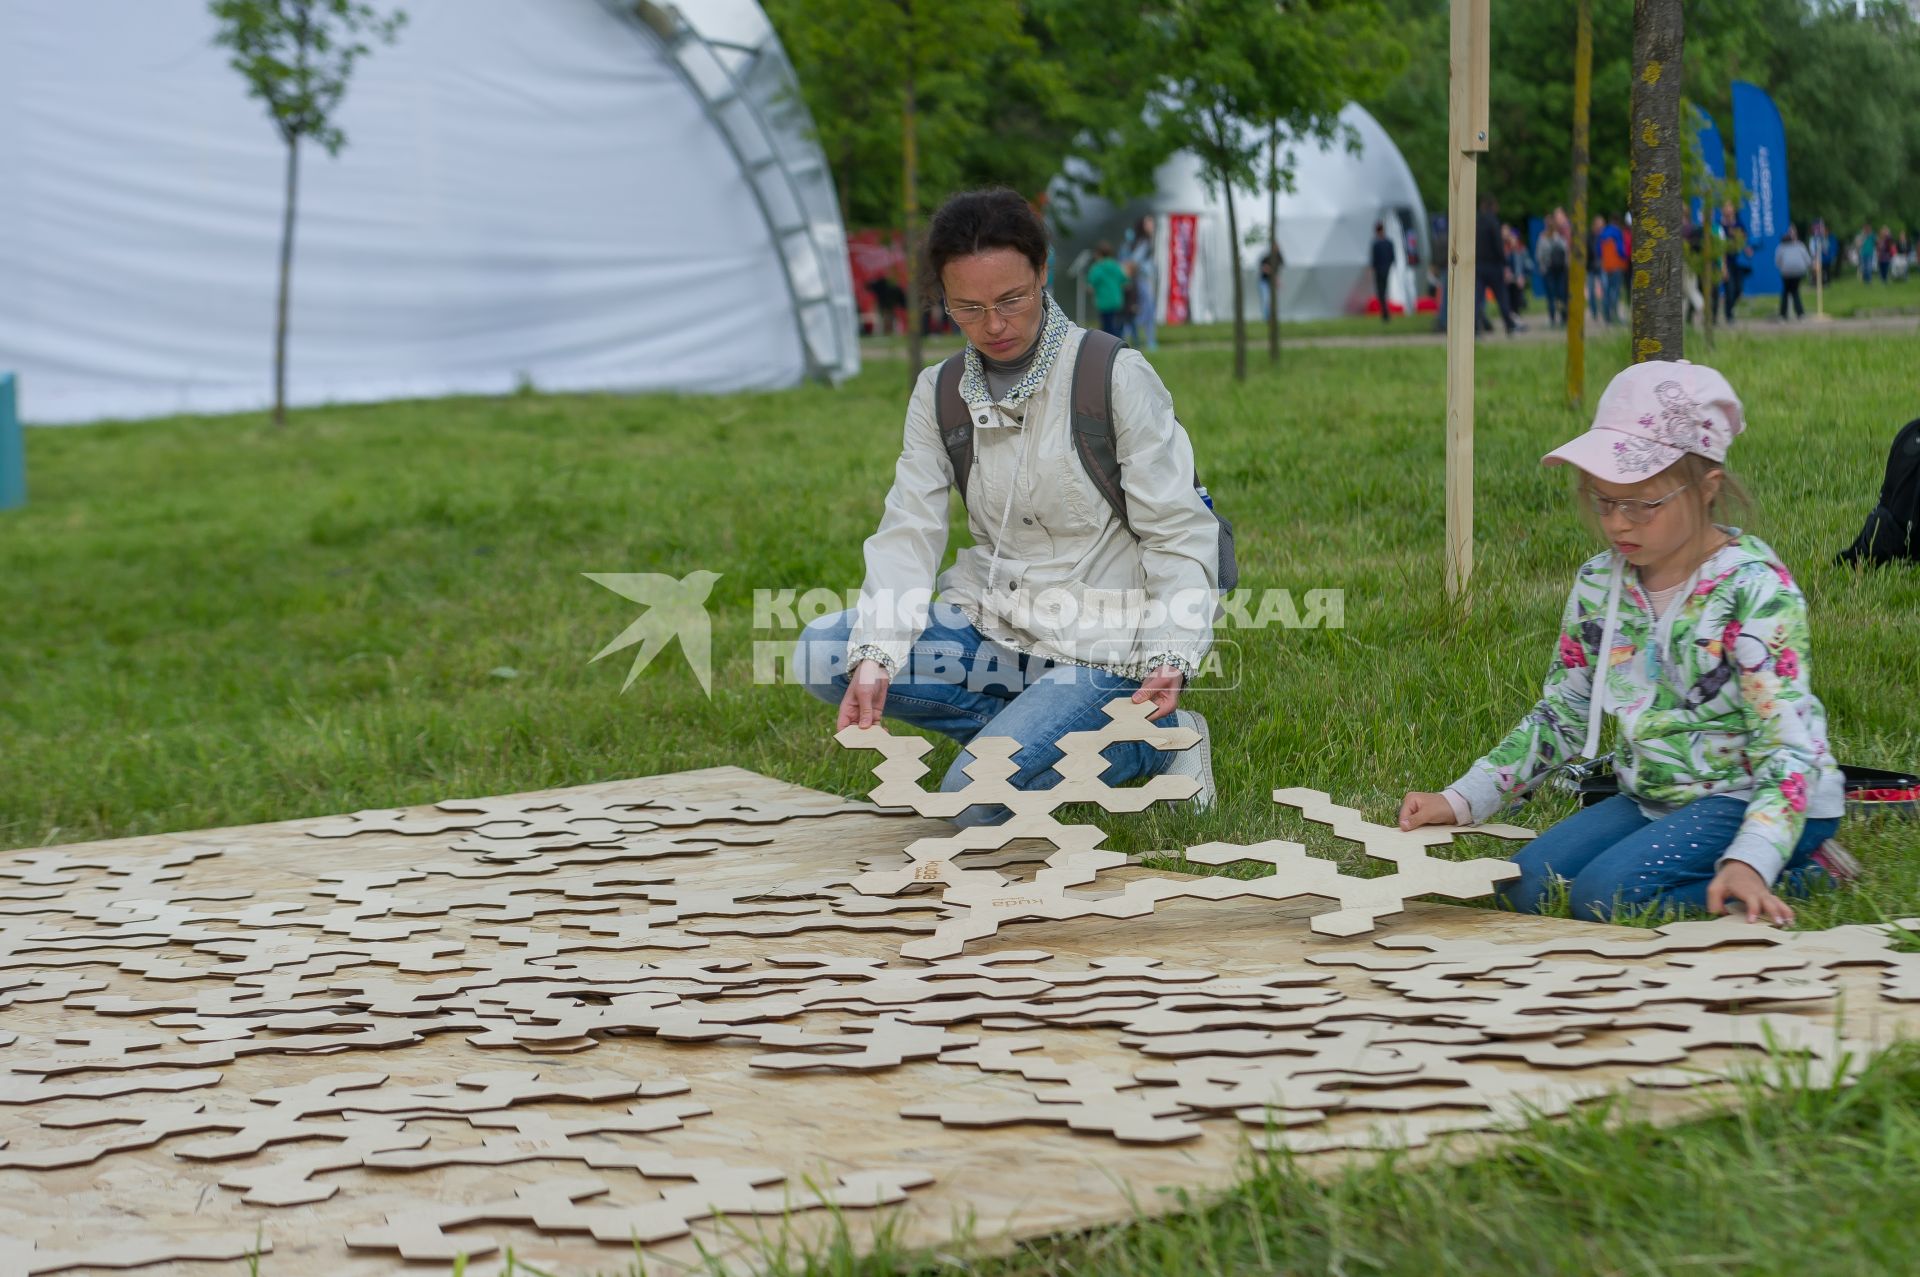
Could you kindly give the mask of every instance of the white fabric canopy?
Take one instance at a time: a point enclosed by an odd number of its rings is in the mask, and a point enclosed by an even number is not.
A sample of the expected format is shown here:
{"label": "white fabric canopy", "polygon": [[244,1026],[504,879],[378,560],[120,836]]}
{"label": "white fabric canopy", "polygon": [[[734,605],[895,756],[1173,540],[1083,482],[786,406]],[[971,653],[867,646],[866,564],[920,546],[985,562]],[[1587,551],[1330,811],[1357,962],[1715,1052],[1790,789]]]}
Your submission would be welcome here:
{"label": "white fabric canopy", "polygon": [[[771,27],[751,0],[704,0],[673,11],[595,0],[406,0],[407,27],[359,64],[339,118],[349,144],[337,159],[303,145],[290,322],[289,402],[304,404],[510,390],[525,380],[542,389],[728,390],[850,375],[859,365],[844,235],[828,178]],[[22,418],[41,423],[258,408],[269,403],[285,146],[212,37],[215,25],[201,0],[6,0],[0,14],[0,254],[0,369],[18,372]]]}
{"label": "white fabric canopy", "polygon": [[[1411,231],[1426,261],[1426,216],[1417,185],[1397,146],[1371,114],[1355,103],[1342,109],[1340,122],[1352,131],[1358,149],[1350,151],[1343,140],[1328,145],[1309,140],[1294,143],[1294,189],[1279,195],[1277,238],[1285,262],[1281,290],[1281,318],[1288,320],[1320,319],[1362,311],[1372,299],[1370,251],[1376,221],[1401,246]],[[1070,262],[1099,239],[1120,246],[1124,230],[1145,213],[1155,213],[1160,315],[1164,320],[1168,282],[1168,213],[1197,215],[1193,274],[1189,291],[1190,322],[1207,323],[1232,319],[1232,280],[1236,263],[1243,274],[1245,311],[1250,319],[1259,319],[1258,264],[1267,244],[1269,196],[1264,190],[1236,187],[1233,194],[1241,244],[1237,253],[1229,237],[1224,195],[1207,184],[1197,157],[1184,151],[1167,160],[1155,174],[1155,194],[1119,210],[1099,200],[1083,199],[1059,260]],[[1403,248],[1389,280],[1389,300],[1413,310],[1426,269],[1412,269]],[[1072,301],[1073,288],[1057,282],[1063,304]]]}

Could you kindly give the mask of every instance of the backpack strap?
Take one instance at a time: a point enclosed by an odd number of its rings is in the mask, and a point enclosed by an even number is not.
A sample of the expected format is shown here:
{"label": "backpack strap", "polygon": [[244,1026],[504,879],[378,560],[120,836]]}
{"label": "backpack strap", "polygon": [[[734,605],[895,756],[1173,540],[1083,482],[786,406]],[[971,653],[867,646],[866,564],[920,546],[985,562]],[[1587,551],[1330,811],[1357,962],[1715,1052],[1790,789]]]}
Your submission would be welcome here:
{"label": "backpack strap", "polygon": [[953,471],[955,485],[965,505],[969,478],[975,455],[973,427],[970,410],[960,391],[965,355],[964,349],[943,361],[936,376],[935,397],[936,424]]}
{"label": "backpack strap", "polygon": [[1122,523],[1131,532],[1112,416],[1112,371],[1123,344],[1119,338],[1102,331],[1086,331],[1077,350],[1072,381],[1071,420],[1074,448],[1085,470]]}

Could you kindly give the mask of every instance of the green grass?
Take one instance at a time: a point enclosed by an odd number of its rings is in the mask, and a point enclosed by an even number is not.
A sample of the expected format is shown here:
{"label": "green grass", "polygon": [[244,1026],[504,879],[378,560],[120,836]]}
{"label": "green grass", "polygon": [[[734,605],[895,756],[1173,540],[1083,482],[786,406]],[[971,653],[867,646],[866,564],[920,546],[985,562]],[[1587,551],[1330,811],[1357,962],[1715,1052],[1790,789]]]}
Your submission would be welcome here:
{"label": "green grass", "polygon": [[[795,687],[754,684],[754,643],[783,648],[793,629],[754,629],[754,589],[852,589],[892,469],[907,370],[888,362],[846,386],[713,398],[534,395],[307,410],[278,432],[257,415],[30,431],[31,506],[8,516],[1,548],[0,845],[26,845],[269,820],[732,763],[834,791],[865,792],[870,758],[830,746],[830,712]],[[1385,819],[1407,788],[1440,786],[1505,730],[1534,699],[1572,567],[1591,552],[1562,476],[1535,463],[1581,423],[1562,405],[1558,347],[1490,344],[1480,350],[1476,596],[1464,616],[1446,601],[1441,578],[1443,356],[1437,347],[1336,348],[1233,384],[1226,351],[1166,349],[1157,359],[1198,446],[1203,476],[1238,525],[1245,585],[1345,590],[1344,629],[1234,631],[1238,690],[1191,693],[1215,724],[1222,803],[1212,814],[1104,818],[1121,849],[1151,851],[1217,838],[1301,837],[1334,855],[1347,853],[1267,800],[1276,781],[1320,787]],[[1911,340],[1897,335],[1723,336],[1714,356],[1748,400],[1752,427],[1735,454],[1763,504],[1758,526],[1799,573],[1813,605],[1813,672],[1843,760],[1900,767],[1920,763],[1919,575],[1905,570],[1858,576],[1826,561],[1852,537],[1876,491],[1888,437],[1909,415]],[[622,695],[625,658],[587,662],[638,610],[579,574],[590,571],[686,571],[714,569],[715,687],[710,701],[672,651]],[[1906,825],[1848,831],[1876,872],[1872,889],[1814,904],[1815,920],[1881,916],[1920,906],[1920,866]],[[1622,355],[1618,339],[1594,345],[1595,392]]]}
{"label": "green grass", "polygon": [[[1847,271],[1835,276],[1824,289],[1821,301],[1825,313],[1842,318],[1854,317],[1867,318],[1920,314],[1920,280],[1910,279],[1895,283],[1882,284],[1876,279],[1872,285],[1862,284],[1857,272]],[[1753,313],[1775,314],[1778,300],[1770,298],[1755,298],[1753,304],[1744,308]],[[1814,312],[1816,298],[1810,281],[1802,286],[1802,296],[1809,314]]]}
{"label": "green grass", "polygon": [[776,1277],[935,1277],[963,1270],[985,1277],[1136,1277],[1141,1274],[1202,1274],[1213,1277],[1325,1274],[1366,1277],[1468,1274],[1588,1277],[1595,1274],[1866,1275],[1912,1273],[1911,1221],[1920,1207],[1920,1056],[1903,1048],[1880,1058],[1851,1086],[1817,1086],[1790,1072],[1752,1075],[1742,1085],[1741,1103],[1681,1126],[1656,1125],[1623,1103],[1590,1107],[1568,1118],[1539,1122],[1493,1154],[1411,1168],[1404,1155],[1369,1156],[1332,1173],[1281,1158],[1253,1160],[1230,1190],[1206,1199],[1178,1193],[1158,1205],[1170,1213],[982,1257],[962,1244],[919,1255],[888,1243],[864,1254],[842,1236],[822,1246],[762,1242],[754,1270]]}
{"label": "green grass", "polygon": [[[898,444],[906,368],[881,361],[849,386],[713,398],[526,395],[299,411],[282,432],[255,415],[29,432],[31,505],[0,520],[0,845],[19,846],[290,818],[731,763],[841,793],[865,792],[871,758],[832,747],[830,711],[793,687],[754,684],[753,643],[784,645],[792,629],[754,629],[755,588],[854,588]],[[1483,343],[1479,354],[1477,581],[1470,611],[1448,604],[1441,580],[1443,350],[1425,345],[1322,350],[1233,384],[1228,352],[1170,345],[1155,358],[1195,439],[1204,478],[1238,524],[1245,585],[1345,590],[1345,628],[1235,633],[1239,688],[1191,694],[1213,721],[1223,802],[1213,813],[1099,817],[1127,851],[1288,835],[1351,862],[1351,853],[1269,803],[1276,782],[1314,786],[1386,820],[1407,788],[1440,786],[1506,729],[1535,698],[1573,566],[1591,552],[1561,477],[1536,459],[1583,424],[1562,402],[1558,345]],[[1322,1181],[1282,1162],[1258,1167],[1218,1204],[1019,1255],[1011,1273],[1906,1271],[1920,1165],[1914,1114],[1920,1071],[1904,1056],[1847,1092],[1810,1092],[1676,1130],[1562,1121],[1498,1156],[1410,1173],[1392,1160]],[[1909,768],[1920,762],[1920,572],[1850,573],[1829,564],[1874,500],[1890,434],[1913,413],[1910,335],[1727,336],[1712,356],[1746,398],[1751,428],[1734,455],[1762,503],[1755,526],[1797,571],[1813,606],[1812,672],[1843,760]],[[622,695],[626,657],[587,663],[637,610],[580,572],[717,570],[713,698],[670,651]],[[1812,925],[1920,912],[1920,857],[1913,825],[1849,823],[1842,835],[1873,869],[1866,890],[1812,901],[1801,914]],[[1624,341],[1604,334],[1589,348],[1593,395],[1624,358]],[[808,1271],[883,1271],[829,1252]],[[1569,809],[1553,798],[1521,818],[1541,827]]]}

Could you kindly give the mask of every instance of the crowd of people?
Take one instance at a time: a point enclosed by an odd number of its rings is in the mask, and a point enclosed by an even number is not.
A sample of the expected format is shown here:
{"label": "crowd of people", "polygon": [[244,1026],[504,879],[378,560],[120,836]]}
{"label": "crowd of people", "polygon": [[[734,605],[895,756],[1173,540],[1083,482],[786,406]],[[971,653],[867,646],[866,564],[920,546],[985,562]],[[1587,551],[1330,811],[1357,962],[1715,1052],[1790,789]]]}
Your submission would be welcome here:
{"label": "crowd of people", "polygon": [[[1544,216],[1530,244],[1524,230],[1500,217],[1498,199],[1485,198],[1476,223],[1476,330],[1492,331],[1485,302],[1491,296],[1508,334],[1526,327],[1518,318],[1536,295],[1544,300],[1549,327],[1564,328],[1571,305],[1583,305],[1593,323],[1610,326],[1628,322],[1635,233],[1628,215],[1594,215],[1585,233],[1586,273],[1583,298],[1569,295],[1576,234],[1564,206]],[[1916,249],[1911,235],[1866,222],[1849,241],[1831,233],[1824,220],[1815,218],[1803,236],[1797,224],[1787,224],[1771,255],[1781,282],[1777,313],[1780,320],[1804,318],[1803,288],[1810,279],[1828,283],[1850,262],[1864,283],[1905,281]],[[1700,222],[1688,210],[1681,233],[1689,251],[1687,287],[1689,319],[1698,319],[1710,308],[1717,322],[1735,323],[1754,268],[1755,250],[1740,207],[1729,202]],[[1445,218],[1435,218],[1435,237],[1445,236]],[[1445,328],[1444,307],[1437,327]],[[1710,301],[1702,283],[1711,285]]]}

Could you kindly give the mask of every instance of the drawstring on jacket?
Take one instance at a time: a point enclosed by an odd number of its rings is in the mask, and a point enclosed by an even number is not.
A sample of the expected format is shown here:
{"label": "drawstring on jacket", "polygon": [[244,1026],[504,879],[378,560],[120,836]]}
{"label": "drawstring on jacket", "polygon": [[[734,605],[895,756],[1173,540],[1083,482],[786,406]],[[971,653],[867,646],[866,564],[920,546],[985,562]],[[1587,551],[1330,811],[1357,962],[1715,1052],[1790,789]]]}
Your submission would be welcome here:
{"label": "drawstring on jacket", "polygon": [[1598,756],[1608,672],[1610,668],[1613,639],[1616,631],[1617,611],[1625,563],[1624,558],[1616,553],[1609,558],[1612,577],[1600,643],[1596,653],[1592,683],[1589,696],[1590,703],[1588,729],[1583,755],[1590,760]]}
{"label": "drawstring on jacket", "polygon": [[[1590,760],[1598,757],[1608,673],[1612,663],[1611,654],[1616,631],[1618,605],[1626,564],[1624,557],[1616,553],[1609,558],[1612,575],[1600,645],[1596,655],[1590,699],[1587,735],[1582,755]],[[1702,573],[1718,553],[1717,549],[1698,565],[1690,575],[1681,596],[1668,607],[1666,616],[1655,615],[1651,641],[1657,658],[1664,662],[1666,648],[1670,641],[1673,619],[1697,586]]]}

